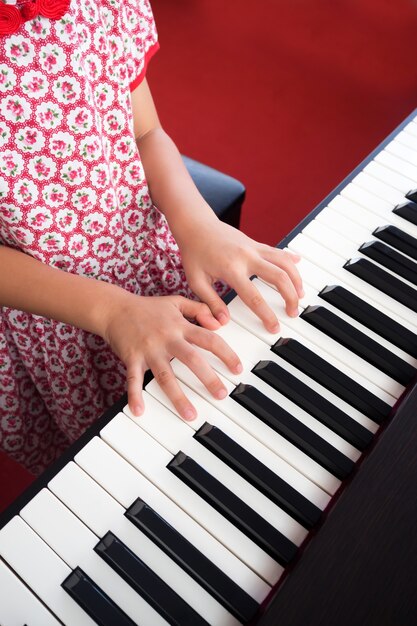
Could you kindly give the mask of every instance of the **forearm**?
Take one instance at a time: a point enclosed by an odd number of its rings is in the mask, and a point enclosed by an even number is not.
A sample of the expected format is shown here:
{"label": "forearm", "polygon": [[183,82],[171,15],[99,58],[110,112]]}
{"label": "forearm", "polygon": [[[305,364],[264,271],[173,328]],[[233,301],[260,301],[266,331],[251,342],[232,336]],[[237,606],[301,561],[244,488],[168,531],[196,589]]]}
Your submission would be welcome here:
{"label": "forearm", "polygon": [[178,242],[187,230],[187,237],[192,236],[194,227],[200,232],[205,220],[212,221],[217,219],[214,213],[198,191],[182,160],[180,153],[174,143],[162,128],[155,128],[136,141],[138,146],[153,202],[166,217],[175,238]]}
{"label": "forearm", "polygon": [[71,274],[44,264],[30,256],[19,251],[0,244],[0,306],[5,306],[53,319],[66,323],[103,336],[105,329],[105,313],[108,309],[117,292],[121,291],[119,287],[97,280]]}

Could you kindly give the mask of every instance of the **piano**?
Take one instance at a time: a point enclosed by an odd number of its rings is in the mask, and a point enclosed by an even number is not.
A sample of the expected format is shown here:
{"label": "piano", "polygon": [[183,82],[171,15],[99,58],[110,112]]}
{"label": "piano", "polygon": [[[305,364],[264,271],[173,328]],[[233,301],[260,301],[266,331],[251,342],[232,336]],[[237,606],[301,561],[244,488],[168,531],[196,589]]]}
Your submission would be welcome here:
{"label": "piano", "polygon": [[144,416],[133,418],[124,397],[99,420],[0,517],[0,625],[5,626],[159,625],[268,626],[371,625],[410,626],[417,623],[417,383],[417,136],[417,115],[415,111],[279,245],[303,256],[299,266],[306,288],[297,319],[286,316],[278,291],[254,277],[259,289],[278,314],[282,327],[276,336],[269,334],[236,295],[228,301],[232,322],[218,331],[240,354],[245,370],[236,377],[211,354],[208,358],[224,381],[230,395],[222,401],[214,400],[192,373],[176,360],[173,369],[199,412],[196,421],[183,423],[154,380],[147,380]]}

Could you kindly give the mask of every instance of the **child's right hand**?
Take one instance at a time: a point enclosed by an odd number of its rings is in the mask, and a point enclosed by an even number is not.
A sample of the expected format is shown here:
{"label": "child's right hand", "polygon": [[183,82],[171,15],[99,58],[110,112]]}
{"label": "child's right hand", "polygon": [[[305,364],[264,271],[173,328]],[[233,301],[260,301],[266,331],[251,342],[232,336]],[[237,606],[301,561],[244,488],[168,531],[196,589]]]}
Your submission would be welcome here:
{"label": "child's right hand", "polygon": [[[210,332],[220,327],[207,305],[187,299],[181,296],[158,296],[150,297],[138,296],[125,292],[119,292],[116,298],[112,299],[111,310],[107,312],[103,336],[117,356],[123,361],[127,370],[127,386],[129,407],[135,415],[141,415],[144,409],[142,387],[145,370],[150,369],[161,387],[184,420],[192,420],[196,415],[196,410],[181,389],[170,365],[171,358],[176,357],[191,369],[216,399],[223,399],[227,394],[226,388],[209,364],[194,349],[193,344],[210,351],[218,357],[236,374],[243,370],[238,356],[216,333]],[[189,319],[195,319],[201,327],[191,323]]]}

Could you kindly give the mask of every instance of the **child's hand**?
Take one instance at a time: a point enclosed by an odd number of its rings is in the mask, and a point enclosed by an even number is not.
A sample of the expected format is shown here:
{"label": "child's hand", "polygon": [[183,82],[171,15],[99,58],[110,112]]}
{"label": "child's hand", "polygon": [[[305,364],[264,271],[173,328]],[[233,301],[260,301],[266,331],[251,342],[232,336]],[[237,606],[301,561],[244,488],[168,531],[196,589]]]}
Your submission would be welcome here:
{"label": "child's hand", "polygon": [[281,294],[285,301],[287,313],[292,316],[298,315],[298,299],[303,296],[302,281],[295,264],[300,260],[300,256],[256,242],[234,228],[217,220],[211,220],[202,224],[199,230],[185,232],[179,242],[183,264],[190,287],[199,298],[208,305],[216,319],[223,324],[230,318],[227,307],[216,293],[212,286],[216,280],[221,279],[228,283],[237,293],[243,301],[262,321],[267,331],[276,332],[280,329],[276,315],[266,303],[249,277],[255,274],[275,286]]}
{"label": "child's hand", "polygon": [[[182,391],[170,365],[170,358],[176,357],[191,369],[217,400],[224,398],[227,394],[225,387],[215,372],[194,348],[193,344],[210,351],[220,358],[233,373],[239,373],[242,369],[239,358],[227,344],[216,333],[210,332],[220,326],[205,304],[189,300],[181,296],[161,296],[147,297],[137,296],[120,290],[112,302],[104,327],[103,337],[126,366],[129,407],[135,415],[141,415],[144,409],[142,394],[143,377],[146,370],[150,368],[159,384],[184,419],[193,419],[196,415],[195,409]],[[195,319],[202,327],[193,324],[185,318]]]}

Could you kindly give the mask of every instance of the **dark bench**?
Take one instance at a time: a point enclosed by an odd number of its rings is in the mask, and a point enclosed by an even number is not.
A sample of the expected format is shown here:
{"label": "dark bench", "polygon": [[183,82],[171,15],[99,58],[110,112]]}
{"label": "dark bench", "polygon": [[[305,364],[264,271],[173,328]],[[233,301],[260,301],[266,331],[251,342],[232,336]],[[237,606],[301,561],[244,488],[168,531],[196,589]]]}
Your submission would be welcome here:
{"label": "dark bench", "polygon": [[188,157],[183,157],[184,162],[189,172],[201,194],[217,215],[221,220],[239,229],[241,209],[245,196],[246,190],[242,183],[235,179],[208,166],[202,164]]}

